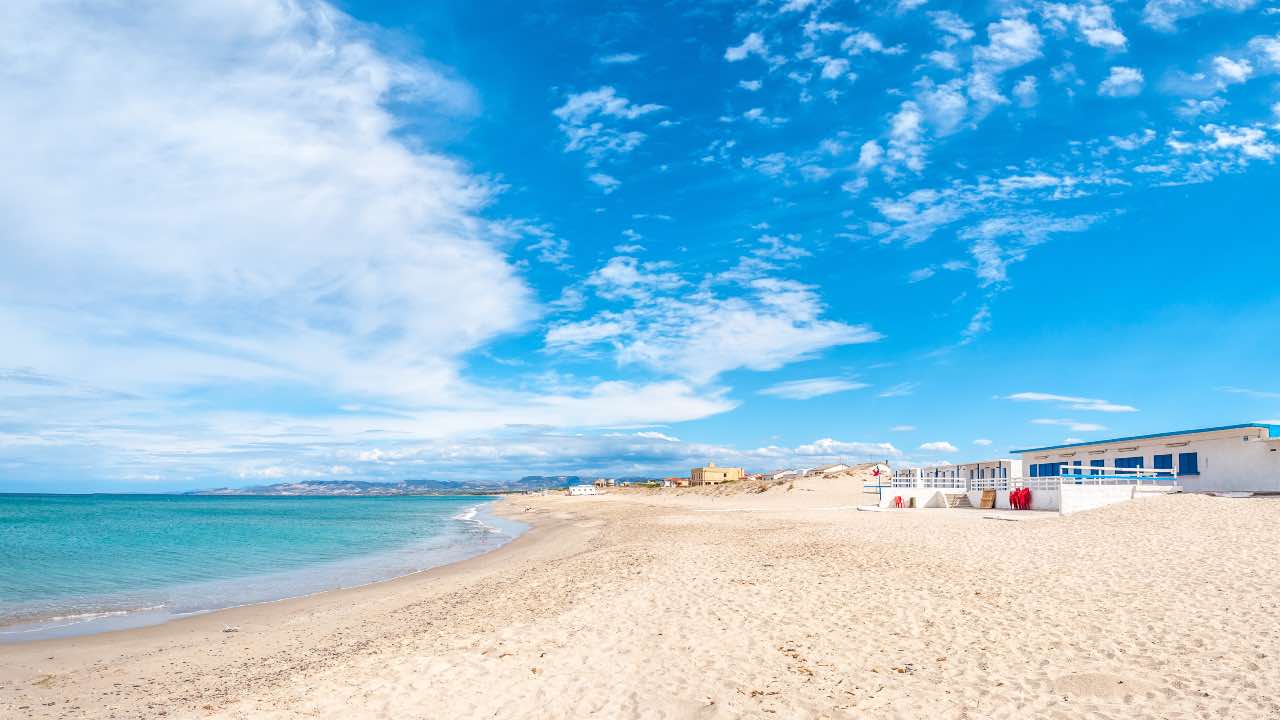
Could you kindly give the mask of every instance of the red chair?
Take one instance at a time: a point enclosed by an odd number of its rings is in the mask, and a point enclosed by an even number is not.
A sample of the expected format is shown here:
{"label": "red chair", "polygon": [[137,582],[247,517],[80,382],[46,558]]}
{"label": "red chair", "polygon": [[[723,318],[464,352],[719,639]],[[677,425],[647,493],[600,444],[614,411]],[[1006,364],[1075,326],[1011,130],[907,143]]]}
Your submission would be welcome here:
{"label": "red chair", "polygon": [[1010,491],[1009,501],[1011,509],[1024,510],[1029,510],[1031,506],[1031,489],[1023,487]]}
{"label": "red chair", "polygon": [[902,509],[904,506],[904,501],[902,496],[895,496],[893,501],[895,509]]}

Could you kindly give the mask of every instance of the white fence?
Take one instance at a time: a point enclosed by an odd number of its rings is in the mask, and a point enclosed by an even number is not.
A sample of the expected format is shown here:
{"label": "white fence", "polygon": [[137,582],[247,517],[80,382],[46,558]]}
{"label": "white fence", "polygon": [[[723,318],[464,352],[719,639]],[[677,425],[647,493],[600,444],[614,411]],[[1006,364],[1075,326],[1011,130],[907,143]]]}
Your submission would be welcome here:
{"label": "white fence", "polygon": [[1050,490],[1064,484],[1085,485],[1128,485],[1166,487],[1179,483],[1174,470],[1168,469],[1063,466],[1062,470],[1071,470],[1052,476],[997,478],[930,477],[911,474],[901,474],[893,476],[890,486],[896,488],[951,489],[971,491],[988,490],[1006,491],[1025,487],[1034,490]]}
{"label": "white fence", "polygon": [[914,475],[896,475],[891,478],[890,487],[897,488],[942,489],[950,489],[965,490],[968,479],[957,477],[937,477]]}

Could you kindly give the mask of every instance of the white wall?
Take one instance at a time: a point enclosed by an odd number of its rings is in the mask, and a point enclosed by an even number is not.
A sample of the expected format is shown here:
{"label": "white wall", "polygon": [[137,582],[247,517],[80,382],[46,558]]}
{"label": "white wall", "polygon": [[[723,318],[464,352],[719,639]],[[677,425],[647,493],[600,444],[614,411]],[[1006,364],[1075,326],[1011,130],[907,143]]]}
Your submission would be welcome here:
{"label": "white wall", "polygon": [[1063,515],[1085,510],[1092,509],[1134,499],[1135,485],[1085,485],[1063,484],[1059,491],[1059,504],[1058,511]]}
{"label": "white wall", "polygon": [[903,497],[904,505],[909,504],[909,498],[916,497],[916,508],[941,508],[946,507],[946,501],[942,492],[935,489],[896,488],[884,488],[880,497],[879,507],[886,508],[894,507],[894,497]]}
{"label": "white wall", "polygon": [[[1059,511],[1059,493],[1054,490],[1043,490],[1032,488],[1031,510],[1044,511]],[[997,491],[995,509],[1010,509],[1009,496],[1009,491]],[[966,492],[972,506],[978,509],[981,499],[982,490],[976,490]]]}
{"label": "white wall", "polygon": [[[1144,469],[1150,470],[1154,465],[1153,456],[1160,454],[1173,454],[1176,471],[1178,452],[1197,452],[1200,475],[1179,476],[1178,481],[1186,491],[1280,491],[1280,441],[1267,441],[1267,430],[1259,428],[1241,428],[1236,430],[1178,435],[1123,442],[1105,442],[1082,446],[1022,454],[1024,469],[1029,473],[1031,464],[1051,462],[1069,462],[1080,460],[1087,470],[1089,460],[1102,459],[1108,467],[1113,466],[1116,458],[1140,456],[1144,458]],[[1137,446],[1135,450],[1118,450]],[[1089,453],[1105,449],[1104,453]]]}

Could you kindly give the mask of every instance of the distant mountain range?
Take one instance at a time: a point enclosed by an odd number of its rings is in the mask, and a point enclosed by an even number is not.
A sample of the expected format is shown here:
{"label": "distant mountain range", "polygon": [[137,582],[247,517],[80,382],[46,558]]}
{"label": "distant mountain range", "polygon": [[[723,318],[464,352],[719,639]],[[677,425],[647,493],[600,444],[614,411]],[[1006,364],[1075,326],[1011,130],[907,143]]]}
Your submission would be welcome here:
{"label": "distant mountain range", "polygon": [[[560,488],[585,481],[579,476],[526,476],[516,481],[473,481],[409,480],[391,483],[338,480],[310,480],[233,488],[219,488],[191,491],[187,495],[252,495],[283,496],[383,496],[487,494]],[[628,477],[616,479],[620,482],[634,483],[648,481],[652,478]]]}

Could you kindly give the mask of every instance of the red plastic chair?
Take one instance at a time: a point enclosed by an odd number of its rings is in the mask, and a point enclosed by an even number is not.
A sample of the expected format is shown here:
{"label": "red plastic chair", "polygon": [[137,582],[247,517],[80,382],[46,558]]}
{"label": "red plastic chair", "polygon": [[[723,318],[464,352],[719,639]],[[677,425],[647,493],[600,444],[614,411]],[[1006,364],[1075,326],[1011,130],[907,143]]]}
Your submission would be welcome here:
{"label": "red plastic chair", "polygon": [[895,496],[893,501],[895,509],[902,509],[904,506],[904,501],[902,496]]}
{"label": "red plastic chair", "polygon": [[1029,510],[1031,506],[1031,489],[1023,487],[1010,491],[1010,508],[1020,510]]}

